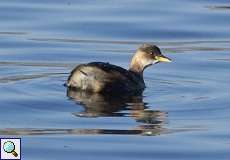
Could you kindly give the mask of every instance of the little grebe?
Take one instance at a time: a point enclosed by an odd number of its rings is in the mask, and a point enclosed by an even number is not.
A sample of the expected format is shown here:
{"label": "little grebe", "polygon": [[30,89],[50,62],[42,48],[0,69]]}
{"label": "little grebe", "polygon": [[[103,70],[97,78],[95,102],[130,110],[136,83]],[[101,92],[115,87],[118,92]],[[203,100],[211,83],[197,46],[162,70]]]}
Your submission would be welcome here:
{"label": "little grebe", "polygon": [[133,56],[130,63],[129,69],[127,70],[118,66],[107,63],[101,62],[90,62],[92,63],[78,65],[75,69],[73,69],[70,75],[66,84],[69,88],[73,88],[92,92],[103,93],[109,93],[107,92],[114,93],[127,93],[143,91],[145,87],[145,84],[143,78],[143,72],[145,68],[153,64],[160,62],[171,62],[171,60],[163,55],[162,55],[160,50],[156,45],[145,44],[138,48],[136,52]]}

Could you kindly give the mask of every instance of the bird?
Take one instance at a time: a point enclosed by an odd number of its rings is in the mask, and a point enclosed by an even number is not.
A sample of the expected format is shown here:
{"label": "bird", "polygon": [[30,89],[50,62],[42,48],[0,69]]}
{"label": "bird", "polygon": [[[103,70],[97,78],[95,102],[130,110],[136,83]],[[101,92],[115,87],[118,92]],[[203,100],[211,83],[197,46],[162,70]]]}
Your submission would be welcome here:
{"label": "bird", "polygon": [[143,73],[146,68],[154,64],[161,62],[171,62],[171,59],[163,55],[159,47],[155,45],[151,44],[143,44],[137,49],[135,53],[132,57],[129,65],[129,69],[125,69],[119,66],[115,65],[105,62],[92,62],[85,64],[81,64],[75,67],[71,72],[67,80],[66,85],[68,88],[95,93],[107,93],[105,94],[114,93],[118,94],[127,93],[142,92],[146,88],[145,83],[143,77]]}

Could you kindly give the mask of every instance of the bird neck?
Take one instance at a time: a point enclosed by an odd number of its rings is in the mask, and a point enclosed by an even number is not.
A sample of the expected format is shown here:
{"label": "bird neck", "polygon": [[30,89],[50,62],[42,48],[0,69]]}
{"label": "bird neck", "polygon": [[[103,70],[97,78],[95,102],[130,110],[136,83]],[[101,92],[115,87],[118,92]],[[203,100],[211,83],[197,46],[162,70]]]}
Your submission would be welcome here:
{"label": "bird neck", "polygon": [[142,78],[143,76],[143,70],[144,70],[142,65],[141,64],[134,61],[131,61],[129,69],[129,71],[131,71],[141,76]]}
{"label": "bird neck", "polygon": [[130,71],[134,72],[142,77],[143,77],[143,72],[145,68],[153,64],[151,63],[153,62],[151,62],[144,57],[144,53],[140,51],[137,51],[132,58],[129,66],[129,71]]}

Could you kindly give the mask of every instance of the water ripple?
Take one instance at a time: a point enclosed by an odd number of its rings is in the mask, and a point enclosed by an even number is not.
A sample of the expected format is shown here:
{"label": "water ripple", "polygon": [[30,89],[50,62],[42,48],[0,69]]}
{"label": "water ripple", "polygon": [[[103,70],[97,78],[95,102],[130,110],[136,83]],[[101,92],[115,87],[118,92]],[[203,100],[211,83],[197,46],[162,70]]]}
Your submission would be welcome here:
{"label": "water ripple", "polygon": [[30,128],[26,128],[14,129],[10,128],[4,129],[0,129],[0,134],[3,135],[18,135],[23,136],[28,135],[32,136],[41,135],[134,135],[151,136],[155,136],[165,134],[169,134],[181,132],[196,131],[201,131],[204,129],[196,128],[188,128],[168,129],[162,128],[158,126],[153,125],[149,125],[147,126],[141,126],[135,129],[124,130],[118,129],[69,129],[51,129],[39,128],[41,129],[35,128],[37,129]]}
{"label": "water ripple", "polygon": [[4,77],[0,77],[0,83],[7,83],[20,81],[25,80],[30,80],[34,79],[47,77],[55,75],[65,74],[67,73],[41,73],[41,74],[25,75],[17,75]]}

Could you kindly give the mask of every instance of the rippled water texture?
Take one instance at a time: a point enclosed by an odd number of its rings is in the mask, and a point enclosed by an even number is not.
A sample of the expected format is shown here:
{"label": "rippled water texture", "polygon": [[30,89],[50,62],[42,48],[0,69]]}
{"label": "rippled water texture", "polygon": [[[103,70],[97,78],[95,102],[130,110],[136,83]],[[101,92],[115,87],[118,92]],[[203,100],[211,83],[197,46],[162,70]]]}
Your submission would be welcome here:
{"label": "rippled water texture", "polygon": [[[54,0],[23,0],[0,0],[0,7],[0,122],[0,131],[1,137],[22,137],[22,153],[23,159],[44,160],[79,159],[83,160],[94,159],[102,160],[106,159],[129,159],[184,160],[191,159],[228,160],[230,156],[230,131],[229,127],[230,115],[229,83],[230,77],[229,71],[230,65],[230,4],[228,0],[174,0],[170,1],[164,0],[144,0],[140,1],[134,0],[89,1],[85,0],[68,1]],[[127,68],[130,58],[137,47],[144,42],[157,44],[165,55],[171,58],[174,62],[165,64],[158,64],[146,70],[144,76],[147,87],[143,95],[125,96],[116,96],[93,94],[68,90],[63,85],[73,67],[77,64],[92,61],[106,61]]]}

